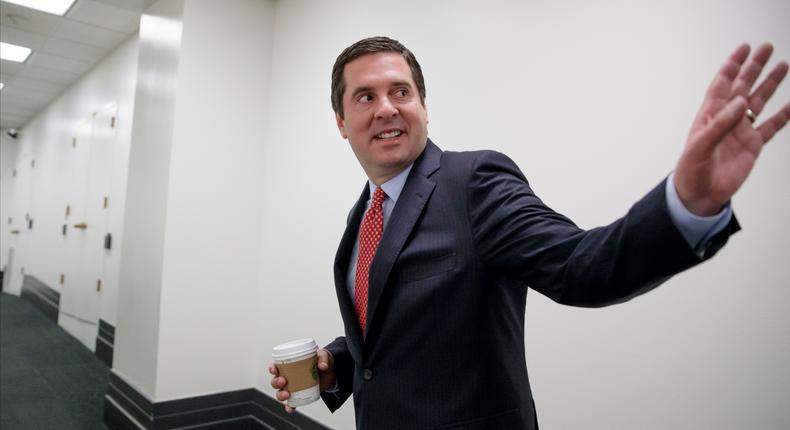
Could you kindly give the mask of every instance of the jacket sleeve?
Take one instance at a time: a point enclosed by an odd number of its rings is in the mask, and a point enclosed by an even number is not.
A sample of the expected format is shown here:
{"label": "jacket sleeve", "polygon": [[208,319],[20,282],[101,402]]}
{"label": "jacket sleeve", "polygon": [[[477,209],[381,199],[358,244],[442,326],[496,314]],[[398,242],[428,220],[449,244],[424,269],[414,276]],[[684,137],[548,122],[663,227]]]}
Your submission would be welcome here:
{"label": "jacket sleeve", "polygon": [[702,258],[691,249],[670,218],[666,201],[664,181],[631,207],[625,216],[606,226],[584,231],[569,219],[546,206],[533,192],[524,176],[512,160],[496,152],[484,151],[474,159],[468,183],[467,208],[473,235],[481,260],[491,268],[515,278],[557,302],[574,306],[597,307],[627,301],[656,287],[673,275],[713,256],[739,228],[736,218],[710,241]]}
{"label": "jacket sleeve", "polygon": [[332,413],[343,405],[343,404],[353,392],[354,362],[347,348],[345,337],[337,337],[334,341],[324,347],[333,355],[334,365],[334,369],[337,380],[337,384],[335,390],[325,391],[321,393],[322,399]]}

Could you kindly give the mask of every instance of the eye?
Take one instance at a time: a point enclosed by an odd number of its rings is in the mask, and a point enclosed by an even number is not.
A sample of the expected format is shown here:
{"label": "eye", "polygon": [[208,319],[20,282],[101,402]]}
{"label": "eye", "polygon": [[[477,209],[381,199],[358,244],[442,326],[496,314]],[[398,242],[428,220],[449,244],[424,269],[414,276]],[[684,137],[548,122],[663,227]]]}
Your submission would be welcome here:
{"label": "eye", "polygon": [[408,89],[404,88],[400,88],[395,91],[395,94],[400,97],[404,97],[408,96],[409,92]]}
{"label": "eye", "polygon": [[357,101],[364,104],[369,103],[373,100],[373,97],[371,95],[367,94],[363,94],[357,98]]}

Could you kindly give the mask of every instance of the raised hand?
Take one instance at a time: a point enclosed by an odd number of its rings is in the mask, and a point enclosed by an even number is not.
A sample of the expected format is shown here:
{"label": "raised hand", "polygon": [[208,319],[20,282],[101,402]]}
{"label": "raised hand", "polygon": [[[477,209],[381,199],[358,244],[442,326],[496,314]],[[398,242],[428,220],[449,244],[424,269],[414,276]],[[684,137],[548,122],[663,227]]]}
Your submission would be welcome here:
{"label": "raised hand", "polygon": [[[763,147],[790,119],[790,103],[785,104],[777,113],[757,125],[751,121],[762,112],[764,107],[788,72],[788,64],[784,61],[775,66],[762,83],[752,92],[753,87],[771,55],[774,47],[767,43],[758,47],[749,59],[750,46],[746,44],[739,46],[721,67],[709,87],[702,105],[692,125],[685,148],[675,170],[675,185],[680,199],[691,212],[701,216],[708,216],[719,212],[744,182],[751,171]],[[747,115],[747,109],[751,110],[752,118]]]}

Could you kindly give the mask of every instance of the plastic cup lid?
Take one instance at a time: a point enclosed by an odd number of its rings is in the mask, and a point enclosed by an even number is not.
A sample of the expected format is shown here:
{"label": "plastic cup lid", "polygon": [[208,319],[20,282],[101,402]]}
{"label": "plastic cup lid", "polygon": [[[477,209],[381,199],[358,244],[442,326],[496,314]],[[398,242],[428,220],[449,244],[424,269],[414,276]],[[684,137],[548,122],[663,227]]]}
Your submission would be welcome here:
{"label": "plastic cup lid", "polygon": [[305,338],[291,341],[278,345],[273,348],[272,356],[275,360],[292,358],[318,351],[318,347],[314,339],[310,338]]}

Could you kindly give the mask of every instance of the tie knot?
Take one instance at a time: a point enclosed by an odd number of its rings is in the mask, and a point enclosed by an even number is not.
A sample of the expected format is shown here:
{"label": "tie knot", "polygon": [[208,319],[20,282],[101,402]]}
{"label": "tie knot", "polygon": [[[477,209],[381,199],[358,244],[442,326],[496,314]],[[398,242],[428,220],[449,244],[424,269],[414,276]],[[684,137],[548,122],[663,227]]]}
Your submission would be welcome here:
{"label": "tie knot", "polygon": [[380,208],[382,205],[387,196],[386,194],[381,187],[377,187],[374,192],[371,203],[371,207],[376,207]]}

